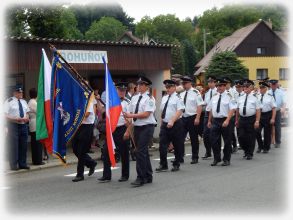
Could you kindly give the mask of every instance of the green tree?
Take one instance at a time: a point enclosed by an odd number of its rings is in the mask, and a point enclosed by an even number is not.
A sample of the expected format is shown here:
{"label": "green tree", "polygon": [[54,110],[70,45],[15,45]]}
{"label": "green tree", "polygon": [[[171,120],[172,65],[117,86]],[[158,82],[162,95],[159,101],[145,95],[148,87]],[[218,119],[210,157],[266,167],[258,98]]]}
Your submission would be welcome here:
{"label": "green tree", "polygon": [[92,2],[85,5],[81,5],[75,4],[71,6],[70,7],[70,8],[73,12],[75,15],[78,22],[78,29],[84,34],[88,31],[93,22],[100,20],[103,17],[112,17],[120,21],[123,25],[127,27],[128,30],[130,30],[134,31],[134,22],[133,24],[134,19],[126,14],[123,9],[119,4],[115,3],[101,4],[93,2]]}
{"label": "green tree", "polygon": [[156,40],[155,38],[157,34],[156,35],[157,31],[155,25],[153,23],[153,18],[152,20],[149,16],[145,16],[140,20],[141,21],[137,23],[135,27],[135,35],[141,38],[146,34],[151,38],[153,38]]}
{"label": "green tree", "polygon": [[206,69],[205,76],[211,75],[215,75],[217,77],[224,77],[224,76],[228,77],[233,80],[241,79],[249,77],[248,76],[248,70],[241,62],[238,58],[236,54],[236,53],[229,51],[225,51],[223,52],[215,53],[212,58],[209,65]]}
{"label": "green tree", "polygon": [[183,52],[184,54],[183,49],[180,43],[176,38],[173,42],[174,45],[177,45],[177,47],[173,47],[171,50],[172,65],[173,69],[172,68],[171,74],[179,74],[184,75],[186,74],[185,69],[185,62]]}
{"label": "green tree", "polygon": [[89,29],[85,34],[85,38],[91,40],[105,40],[116,41],[118,37],[122,35],[126,30],[126,27],[119,21],[114,18],[110,17],[102,17],[99,21],[93,22]]}
{"label": "green tree", "polygon": [[184,67],[186,75],[188,75],[192,76],[195,70],[194,71],[194,67],[196,63],[196,54],[194,46],[191,44],[190,40],[186,39],[187,40],[183,40],[181,44],[182,45],[183,53],[184,63]]}
{"label": "green tree", "polygon": [[70,10],[72,9],[64,9],[61,13],[60,20],[61,18],[60,22],[63,27],[64,31],[64,35],[63,38],[70,39],[81,39],[83,38],[83,34],[81,33],[77,27],[77,18],[76,20],[74,13]]}
{"label": "green tree", "polygon": [[26,21],[27,17],[25,10],[26,9],[22,6],[18,5],[7,9],[5,16],[6,20],[5,29],[6,34],[10,36],[18,36],[25,37],[29,35],[29,27]]}

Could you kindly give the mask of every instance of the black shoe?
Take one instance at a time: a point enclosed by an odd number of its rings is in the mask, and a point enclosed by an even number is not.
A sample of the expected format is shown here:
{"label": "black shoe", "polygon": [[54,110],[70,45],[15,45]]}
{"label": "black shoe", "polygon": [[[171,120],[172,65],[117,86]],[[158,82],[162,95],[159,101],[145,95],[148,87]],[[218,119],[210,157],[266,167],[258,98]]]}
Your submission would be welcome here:
{"label": "black shoe", "polygon": [[197,164],[198,163],[198,159],[191,159],[193,160],[189,163],[192,164]]}
{"label": "black shoe", "polygon": [[253,159],[252,158],[252,156],[251,155],[247,155],[246,159],[249,160]]}
{"label": "black shoe", "polygon": [[84,179],[83,175],[81,178],[81,176],[77,176],[73,179],[71,180],[74,182],[78,182],[84,180]]}
{"label": "black shoe", "polygon": [[89,168],[89,171],[88,176],[90,176],[94,173],[96,165],[97,165],[97,162],[95,162],[95,164]]}
{"label": "black shoe", "polygon": [[29,166],[25,166],[23,167],[19,167],[19,169],[25,169],[29,170],[31,168]]}
{"label": "black shoe", "polygon": [[249,155],[245,154],[244,153],[243,158],[247,158],[247,156]]}
{"label": "black shoe", "polygon": [[164,172],[168,171],[168,167],[163,167],[161,164],[159,167],[154,170],[157,172]]}
{"label": "black shoe", "polygon": [[203,159],[207,159],[211,157],[211,154],[204,154],[206,155],[201,158]]}
{"label": "black shoe", "polygon": [[33,163],[33,165],[44,165],[45,163],[46,162],[43,162],[39,163]]}
{"label": "black shoe", "polygon": [[261,149],[259,149],[255,152],[257,153],[261,153]]}
{"label": "black shoe", "polygon": [[237,146],[235,147],[233,147],[232,152],[233,153],[237,152],[238,150]]}
{"label": "black shoe", "polygon": [[128,181],[128,178],[123,176],[117,181],[122,182]]}
{"label": "black shoe", "polygon": [[147,184],[148,183],[152,183],[153,179],[151,176],[150,178],[146,178],[148,179],[143,183]]}
{"label": "black shoe", "polygon": [[179,160],[180,163],[184,163],[184,159],[183,158]]}
{"label": "black shoe", "polygon": [[221,161],[214,160],[212,164],[211,165],[211,166],[215,166]]}
{"label": "black shoe", "polygon": [[103,177],[99,178],[98,179],[101,184],[102,183],[106,183],[111,181],[111,179]]}
{"label": "black shoe", "polygon": [[229,166],[230,164],[230,162],[229,161],[225,161],[220,165],[225,166]]}
{"label": "black shoe", "polygon": [[268,153],[270,151],[266,150],[263,150],[263,153]]}
{"label": "black shoe", "polygon": [[132,185],[136,187],[139,187],[144,185],[144,182],[138,179],[134,180],[136,181],[131,182],[131,186]]}
{"label": "black shoe", "polygon": [[172,166],[174,167],[170,170],[173,172],[179,171],[179,166]]}
{"label": "black shoe", "polygon": [[14,171],[16,171],[20,169],[16,167],[15,167],[10,169]]}

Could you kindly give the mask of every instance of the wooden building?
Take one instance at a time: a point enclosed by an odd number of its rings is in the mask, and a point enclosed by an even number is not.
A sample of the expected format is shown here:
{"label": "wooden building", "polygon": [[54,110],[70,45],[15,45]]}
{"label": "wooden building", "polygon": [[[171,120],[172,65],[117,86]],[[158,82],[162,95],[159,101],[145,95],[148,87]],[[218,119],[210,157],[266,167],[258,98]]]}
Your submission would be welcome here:
{"label": "wooden building", "polygon": [[196,64],[196,71],[194,75],[202,82],[204,81],[204,73],[206,68],[207,68],[212,57],[215,53],[223,51],[234,51],[242,62],[249,70],[249,79],[255,80],[268,77],[272,79],[278,79],[281,85],[284,87],[288,87],[289,67],[288,59],[289,61],[289,49],[287,43],[276,33],[272,29],[271,24],[261,20],[248,26],[242,28],[234,32],[232,35],[222,39],[213,47],[205,57]]}
{"label": "wooden building", "polygon": [[[50,51],[48,43],[53,44],[59,50],[73,50],[96,51],[107,51],[108,66],[113,78],[114,82],[122,80],[129,82],[136,82],[139,75],[144,75],[152,80],[153,84],[152,89],[157,102],[158,108],[160,103],[164,79],[170,78],[171,60],[171,48],[173,45],[162,44],[150,45],[145,43],[129,42],[92,41],[37,38],[8,37],[5,39],[7,59],[6,70],[6,78],[7,92],[9,87],[13,86],[18,83],[23,84],[25,93],[25,98],[28,99],[28,92],[30,88],[37,88],[37,84],[40,66],[42,48],[44,48],[49,59],[52,60],[52,52]],[[98,87],[101,93],[104,89],[104,76],[105,74],[104,65],[100,63],[72,63],[72,66],[84,77],[88,79],[93,87]]]}

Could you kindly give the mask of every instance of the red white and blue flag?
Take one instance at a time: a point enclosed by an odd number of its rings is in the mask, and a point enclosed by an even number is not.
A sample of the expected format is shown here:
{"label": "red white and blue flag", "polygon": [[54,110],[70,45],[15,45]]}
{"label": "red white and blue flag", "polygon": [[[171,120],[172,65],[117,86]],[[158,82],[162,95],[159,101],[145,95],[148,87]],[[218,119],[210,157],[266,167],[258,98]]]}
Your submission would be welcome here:
{"label": "red white and blue flag", "polygon": [[109,157],[112,167],[115,167],[116,163],[114,153],[115,145],[112,134],[115,130],[122,110],[120,99],[117,93],[116,89],[112,80],[111,75],[104,57],[103,56],[103,60],[105,67],[105,85],[106,101],[105,105],[106,109],[106,138],[109,156]]}

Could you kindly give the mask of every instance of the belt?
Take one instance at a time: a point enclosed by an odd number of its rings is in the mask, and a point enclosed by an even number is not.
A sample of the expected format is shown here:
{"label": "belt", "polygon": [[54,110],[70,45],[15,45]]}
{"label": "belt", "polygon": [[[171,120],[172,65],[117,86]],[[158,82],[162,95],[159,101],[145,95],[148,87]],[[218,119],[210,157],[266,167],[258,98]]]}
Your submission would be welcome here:
{"label": "belt", "polygon": [[185,116],[187,117],[182,116],[182,118],[187,118],[196,117],[197,114],[190,116]]}
{"label": "belt", "polygon": [[140,126],[136,125],[133,127],[143,128],[144,127],[155,126],[155,124],[148,124],[146,125],[142,125]]}
{"label": "belt", "polygon": [[228,117],[225,117],[221,118],[212,118],[215,120],[226,120],[227,118]]}
{"label": "belt", "polygon": [[243,119],[248,119],[256,117],[256,115],[251,115],[253,116],[249,116],[245,117],[241,116],[239,117]]}
{"label": "belt", "polygon": [[269,111],[265,112],[261,112],[261,115],[270,114],[272,113],[272,111]]}

